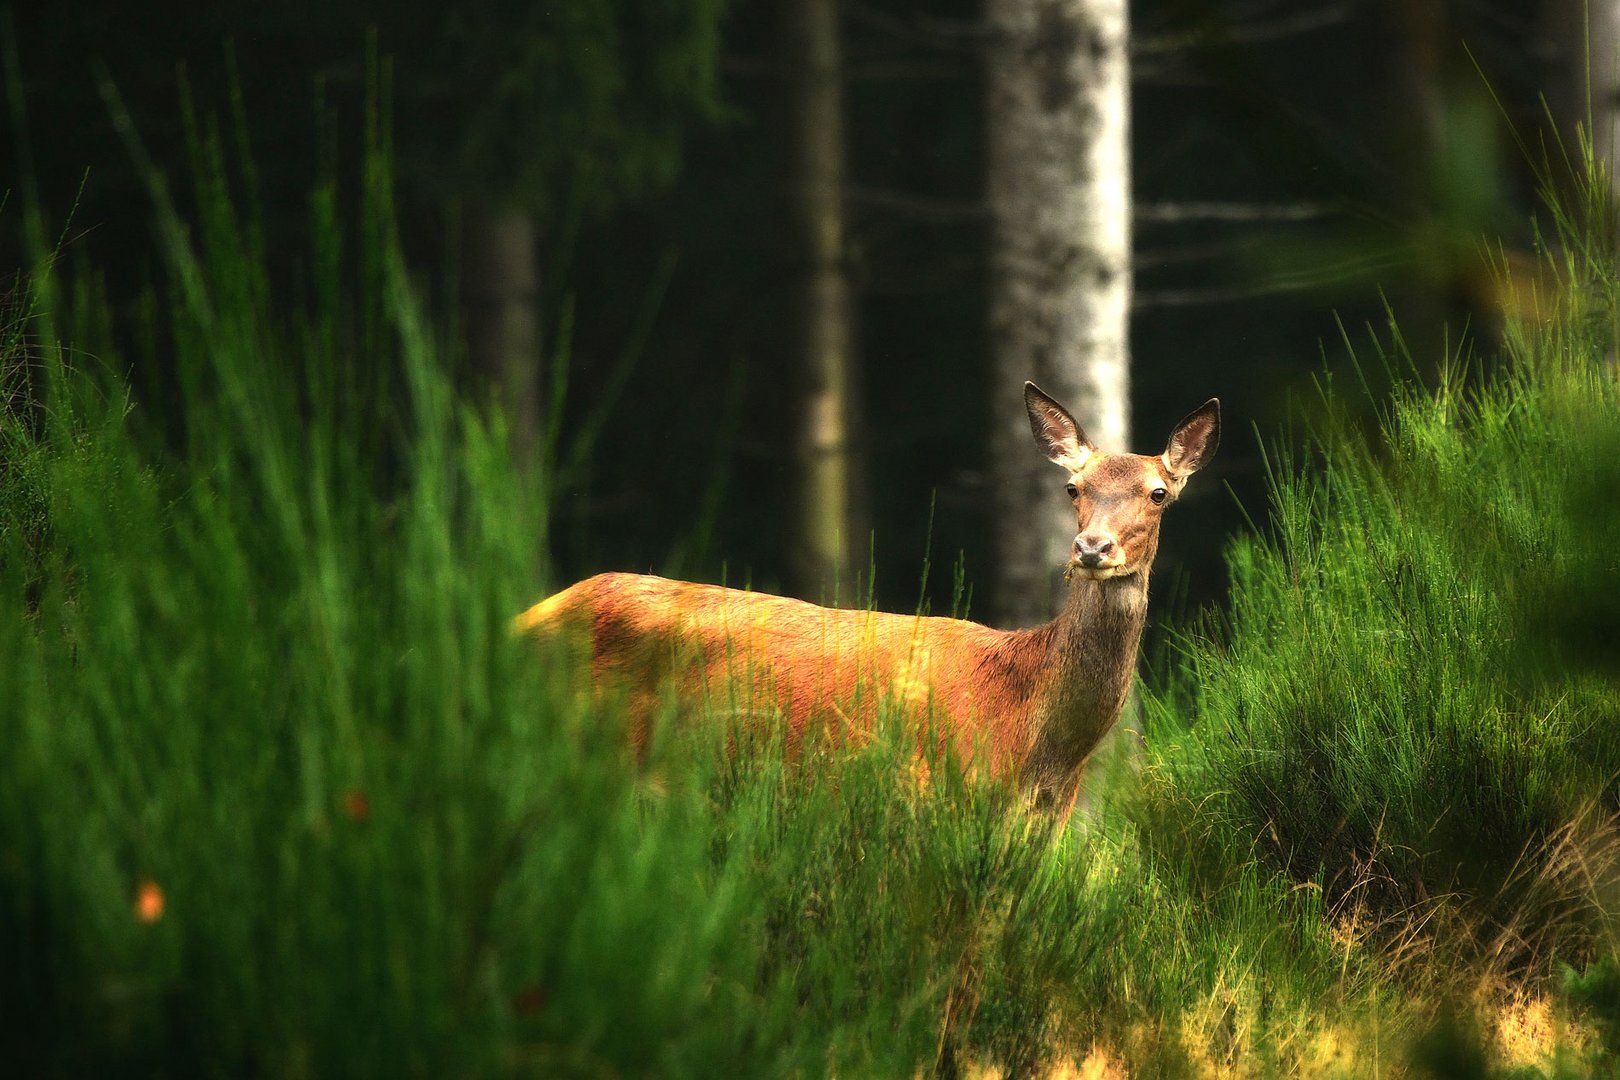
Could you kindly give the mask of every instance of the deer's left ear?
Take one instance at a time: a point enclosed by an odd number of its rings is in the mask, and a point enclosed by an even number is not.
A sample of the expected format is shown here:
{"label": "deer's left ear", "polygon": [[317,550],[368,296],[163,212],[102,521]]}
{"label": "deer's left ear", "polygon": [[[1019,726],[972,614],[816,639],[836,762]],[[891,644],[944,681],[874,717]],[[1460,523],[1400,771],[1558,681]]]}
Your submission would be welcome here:
{"label": "deer's left ear", "polygon": [[1219,444],[1220,428],[1220,404],[1218,399],[1212,398],[1182,419],[1172,432],[1162,459],[1172,475],[1182,478],[1204,467],[1214,455]]}
{"label": "deer's left ear", "polygon": [[1072,473],[1078,472],[1085,461],[1095,450],[1070,413],[1061,405],[1042,391],[1032,382],[1025,382],[1025,403],[1033,434],[1038,445],[1050,460]]}

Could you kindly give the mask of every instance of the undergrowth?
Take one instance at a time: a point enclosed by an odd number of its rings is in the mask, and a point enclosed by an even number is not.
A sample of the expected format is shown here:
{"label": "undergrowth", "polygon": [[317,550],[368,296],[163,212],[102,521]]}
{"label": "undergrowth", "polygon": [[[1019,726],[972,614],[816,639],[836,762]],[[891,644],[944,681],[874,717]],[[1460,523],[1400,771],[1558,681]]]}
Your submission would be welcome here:
{"label": "undergrowth", "polygon": [[[1606,1051],[1612,1011],[1616,692],[1610,654],[1587,646],[1612,621],[1616,387],[1607,312],[1588,305],[1521,332],[1494,373],[1395,401],[1380,435],[1325,430],[1306,460],[1278,463],[1273,531],[1232,547],[1233,600],[1225,625],[1186,640],[1184,666],[1150,702],[1150,760],[1067,826],[1028,813],[1012,790],[965,780],[949,760],[919,770],[899,716],[868,747],[814,749],[791,763],[771,740],[731,750],[703,724],[632,762],[619,711],[581,691],[571,660],[512,637],[510,618],[545,590],[551,458],[514,465],[498,417],[459,399],[446,373],[446,338],[424,310],[393,241],[387,171],[376,155],[353,192],[316,185],[306,274],[277,278],[215,134],[195,138],[195,187],[180,200],[149,170],[165,276],[134,309],[109,305],[90,270],[47,264],[20,285],[4,334],[0,491],[0,1051],[29,1074],[487,1075],[911,1075],[993,1066],[1020,1075],[1094,1056],[1153,1073],[1355,1071],[1369,1060],[1404,1060],[1448,1000],[1492,977],[1590,1011]],[[165,366],[176,391],[158,423],[123,381],[128,362]]]}
{"label": "undergrowth", "polygon": [[[1441,362],[1404,355],[1397,331],[1375,360],[1409,371],[1372,431],[1355,429],[1331,392],[1306,447],[1274,456],[1269,532],[1238,538],[1228,551],[1232,596],[1222,619],[1182,638],[1177,662],[1150,706],[1150,762],[1130,812],[1149,825],[1155,859],[1212,866],[1214,878],[1251,860],[1321,894],[1328,920],[1386,957],[1395,986],[1431,978],[1437,964],[1466,979],[1559,995],[1556,973],[1613,964],[1620,871],[1620,670],[1614,630],[1620,625],[1620,511],[1620,375],[1615,366],[1617,300],[1606,204],[1568,212],[1553,203],[1547,262],[1538,282],[1504,280],[1504,290],[1536,288],[1535,300],[1503,327],[1503,353],[1485,360]],[[1588,160],[1589,188],[1602,189],[1602,172]]]}

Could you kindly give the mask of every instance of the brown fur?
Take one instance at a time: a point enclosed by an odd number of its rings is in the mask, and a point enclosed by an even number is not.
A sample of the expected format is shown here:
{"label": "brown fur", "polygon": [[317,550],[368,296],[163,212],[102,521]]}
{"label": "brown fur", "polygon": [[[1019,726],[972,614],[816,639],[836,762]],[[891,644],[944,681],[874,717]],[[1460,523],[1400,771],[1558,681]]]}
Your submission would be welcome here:
{"label": "brown fur", "polygon": [[[518,616],[519,631],[548,635],[572,633],[589,642],[595,683],[628,687],[640,739],[662,688],[673,683],[683,696],[701,696],[713,705],[785,721],[790,753],[813,727],[845,738],[870,732],[880,703],[891,702],[927,712],[965,760],[982,751],[995,775],[1012,778],[1047,805],[1065,810],[1072,802],[1085,759],[1117,720],[1132,682],[1161,515],[1190,474],[1212,454],[1219,421],[1208,404],[1179,425],[1164,457],[1104,454],[1089,446],[1066,412],[1032,388],[1031,420],[1050,457],[1072,470],[1078,534],[1113,539],[1116,563],[1101,570],[1072,563],[1069,596],[1057,619],[1032,629],[1001,631],[963,620],[820,607],[796,600],[644,575],[607,573],[576,584]],[[1182,447],[1190,432],[1196,443],[1191,457]],[[1161,504],[1149,497],[1160,486],[1168,493]]]}

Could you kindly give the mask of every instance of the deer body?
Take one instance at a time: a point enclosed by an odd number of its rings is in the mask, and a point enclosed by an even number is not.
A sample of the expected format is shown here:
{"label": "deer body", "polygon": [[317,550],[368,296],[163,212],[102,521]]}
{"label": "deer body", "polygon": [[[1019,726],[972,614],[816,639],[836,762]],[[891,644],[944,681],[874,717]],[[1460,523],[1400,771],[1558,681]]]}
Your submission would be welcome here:
{"label": "deer body", "polygon": [[661,691],[673,685],[680,694],[783,718],[790,753],[812,727],[845,737],[869,733],[882,703],[929,711],[936,734],[952,741],[965,762],[981,752],[995,775],[1012,777],[1042,803],[1064,808],[1072,803],[1085,760],[1117,720],[1131,686],[1146,612],[1148,571],[1157,548],[1159,511],[1213,452],[1218,434],[1218,404],[1210,402],[1179,424],[1166,453],[1158,458],[1097,452],[1062,408],[1028,383],[1026,397],[1036,438],[1052,460],[1068,469],[1078,526],[1064,607],[1055,620],[1033,628],[1002,631],[964,620],[822,607],[782,597],[634,574],[604,573],[567,588],[517,617],[520,632],[542,635],[570,634],[588,645],[596,684],[625,686],[641,739]]}

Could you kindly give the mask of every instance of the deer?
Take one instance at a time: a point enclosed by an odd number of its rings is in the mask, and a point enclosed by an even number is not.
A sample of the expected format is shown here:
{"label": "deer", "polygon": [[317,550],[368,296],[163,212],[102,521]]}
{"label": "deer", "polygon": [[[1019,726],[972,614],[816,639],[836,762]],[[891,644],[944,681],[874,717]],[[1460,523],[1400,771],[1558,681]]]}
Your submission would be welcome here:
{"label": "deer", "polygon": [[570,634],[588,654],[594,686],[625,688],[637,745],[643,745],[662,693],[705,698],[738,688],[767,703],[770,722],[783,725],[789,755],[813,729],[841,738],[869,735],[884,702],[927,714],[936,739],[950,742],[964,761],[985,762],[993,776],[1010,781],[1039,807],[1067,816],[1073,806],[1088,757],[1119,719],[1134,681],[1162,515],[1180,496],[1190,476],[1208,464],[1220,441],[1220,402],[1213,397],[1178,422],[1159,456],[1106,452],[1092,444],[1069,411],[1029,381],[1023,393],[1035,443],[1066,477],[1061,491],[1075,513],[1075,532],[1064,573],[1066,595],[1055,619],[1031,628],[1000,630],[965,619],[828,607],[774,595],[633,573],[600,573],[550,596],[515,618],[516,632],[548,640]]}

